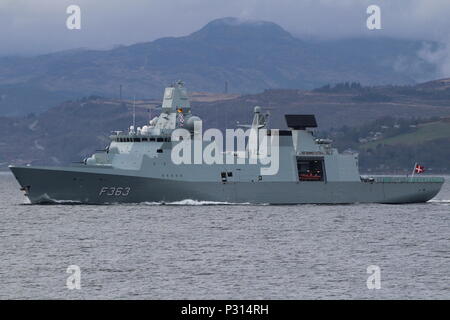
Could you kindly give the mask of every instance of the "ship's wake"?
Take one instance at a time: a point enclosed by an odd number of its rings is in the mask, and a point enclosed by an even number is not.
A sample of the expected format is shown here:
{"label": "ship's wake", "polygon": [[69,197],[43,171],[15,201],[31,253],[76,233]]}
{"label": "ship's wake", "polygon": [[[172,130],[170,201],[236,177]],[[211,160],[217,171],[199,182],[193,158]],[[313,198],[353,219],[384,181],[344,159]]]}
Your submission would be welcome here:
{"label": "ship's wake", "polygon": [[441,204],[450,205],[450,200],[446,199],[433,199],[428,201],[430,203],[437,204]]}
{"label": "ship's wake", "polygon": [[231,202],[209,201],[202,201],[190,199],[185,199],[183,200],[171,202],[145,202],[142,204],[149,205],[159,205],[180,206],[206,206],[225,205],[253,205],[250,203],[235,203]]}
{"label": "ship's wake", "polygon": [[[89,205],[107,205],[105,206],[114,205],[133,205],[140,206],[138,205],[153,206],[209,206],[240,205],[255,205],[250,203],[234,203],[230,202],[210,201],[202,201],[190,199],[186,199],[178,201],[170,202],[160,201],[162,202],[144,202],[132,203],[116,202],[94,203],[84,203],[80,201],[66,200],[58,200],[46,198],[35,203],[25,200],[21,205]],[[257,204],[260,205],[269,205],[267,204]]]}

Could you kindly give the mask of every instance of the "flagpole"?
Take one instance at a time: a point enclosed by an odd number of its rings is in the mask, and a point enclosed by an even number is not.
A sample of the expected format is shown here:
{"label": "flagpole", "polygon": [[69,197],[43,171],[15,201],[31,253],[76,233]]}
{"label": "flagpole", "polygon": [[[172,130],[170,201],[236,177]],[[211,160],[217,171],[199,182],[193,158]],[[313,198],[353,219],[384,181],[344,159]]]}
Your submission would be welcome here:
{"label": "flagpole", "polygon": [[414,177],[415,171],[416,171],[417,161],[414,165],[414,167],[412,173],[412,177]]}

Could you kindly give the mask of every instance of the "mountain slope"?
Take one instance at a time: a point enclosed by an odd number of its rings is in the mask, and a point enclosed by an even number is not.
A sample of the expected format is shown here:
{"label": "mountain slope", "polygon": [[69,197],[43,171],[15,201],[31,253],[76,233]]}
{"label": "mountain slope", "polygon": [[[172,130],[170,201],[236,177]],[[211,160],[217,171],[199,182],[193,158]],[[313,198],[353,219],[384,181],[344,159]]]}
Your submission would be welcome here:
{"label": "mountain slope", "polygon": [[[323,41],[299,40],[274,23],[257,21],[244,21],[234,18],[223,18],[211,22],[199,30],[187,36],[162,38],[151,42],[119,47],[107,51],[84,50],[74,50],[32,57],[16,57],[0,58],[0,91],[6,86],[17,86],[38,87],[43,93],[35,98],[38,104],[52,103],[50,96],[57,94],[68,100],[76,96],[98,95],[118,98],[121,83],[125,97],[138,96],[144,98],[158,97],[166,85],[178,79],[184,80],[192,91],[222,92],[227,80],[230,92],[248,93],[277,88],[294,88],[311,89],[327,83],[346,81],[358,81],[367,85],[380,84],[411,84],[418,80],[433,78],[434,66],[421,59],[417,54],[424,44],[420,41],[375,38]],[[28,103],[17,101],[17,95],[9,94],[0,99],[0,115],[18,115],[42,110]]]}
{"label": "mountain slope", "polygon": [[337,147],[341,150],[350,149],[359,152],[359,161],[361,169],[366,172],[384,173],[389,172],[400,174],[410,174],[415,162],[425,166],[427,172],[433,173],[442,172],[446,173],[450,172],[450,147],[450,117],[423,119],[399,119],[391,117],[384,117],[357,127],[351,128],[345,127],[329,132],[323,132],[322,135],[333,138]]}
{"label": "mountain slope", "polygon": [[450,123],[449,119],[442,119],[442,120],[423,123],[418,125],[413,125],[414,130],[385,138],[364,144],[361,148],[367,149],[372,148],[376,148],[379,146],[390,146],[409,145],[409,146],[422,144],[427,143],[439,139],[450,139]]}

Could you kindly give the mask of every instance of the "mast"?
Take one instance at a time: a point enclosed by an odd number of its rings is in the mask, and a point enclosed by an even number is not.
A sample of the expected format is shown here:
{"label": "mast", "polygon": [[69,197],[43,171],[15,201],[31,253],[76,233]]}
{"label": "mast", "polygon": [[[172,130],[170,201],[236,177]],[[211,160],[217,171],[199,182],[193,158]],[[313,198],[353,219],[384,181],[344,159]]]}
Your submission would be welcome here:
{"label": "mast", "polygon": [[136,121],[135,106],[135,97],[134,95],[133,106],[133,130],[135,129]]}

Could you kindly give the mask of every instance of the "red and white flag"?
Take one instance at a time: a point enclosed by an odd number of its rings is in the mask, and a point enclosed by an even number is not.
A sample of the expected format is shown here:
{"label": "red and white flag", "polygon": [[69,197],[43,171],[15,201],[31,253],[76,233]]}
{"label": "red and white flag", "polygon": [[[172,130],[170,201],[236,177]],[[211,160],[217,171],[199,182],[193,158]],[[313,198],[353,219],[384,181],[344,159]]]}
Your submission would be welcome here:
{"label": "red and white flag", "polygon": [[423,173],[425,170],[424,166],[422,166],[418,164],[416,164],[415,167],[414,172],[418,174]]}
{"label": "red and white flag", "polygon": [[183,127],[184,125],[184,119],[183,110],[180,108],[177,109],[178,115],[178,122],[180,127]]}

